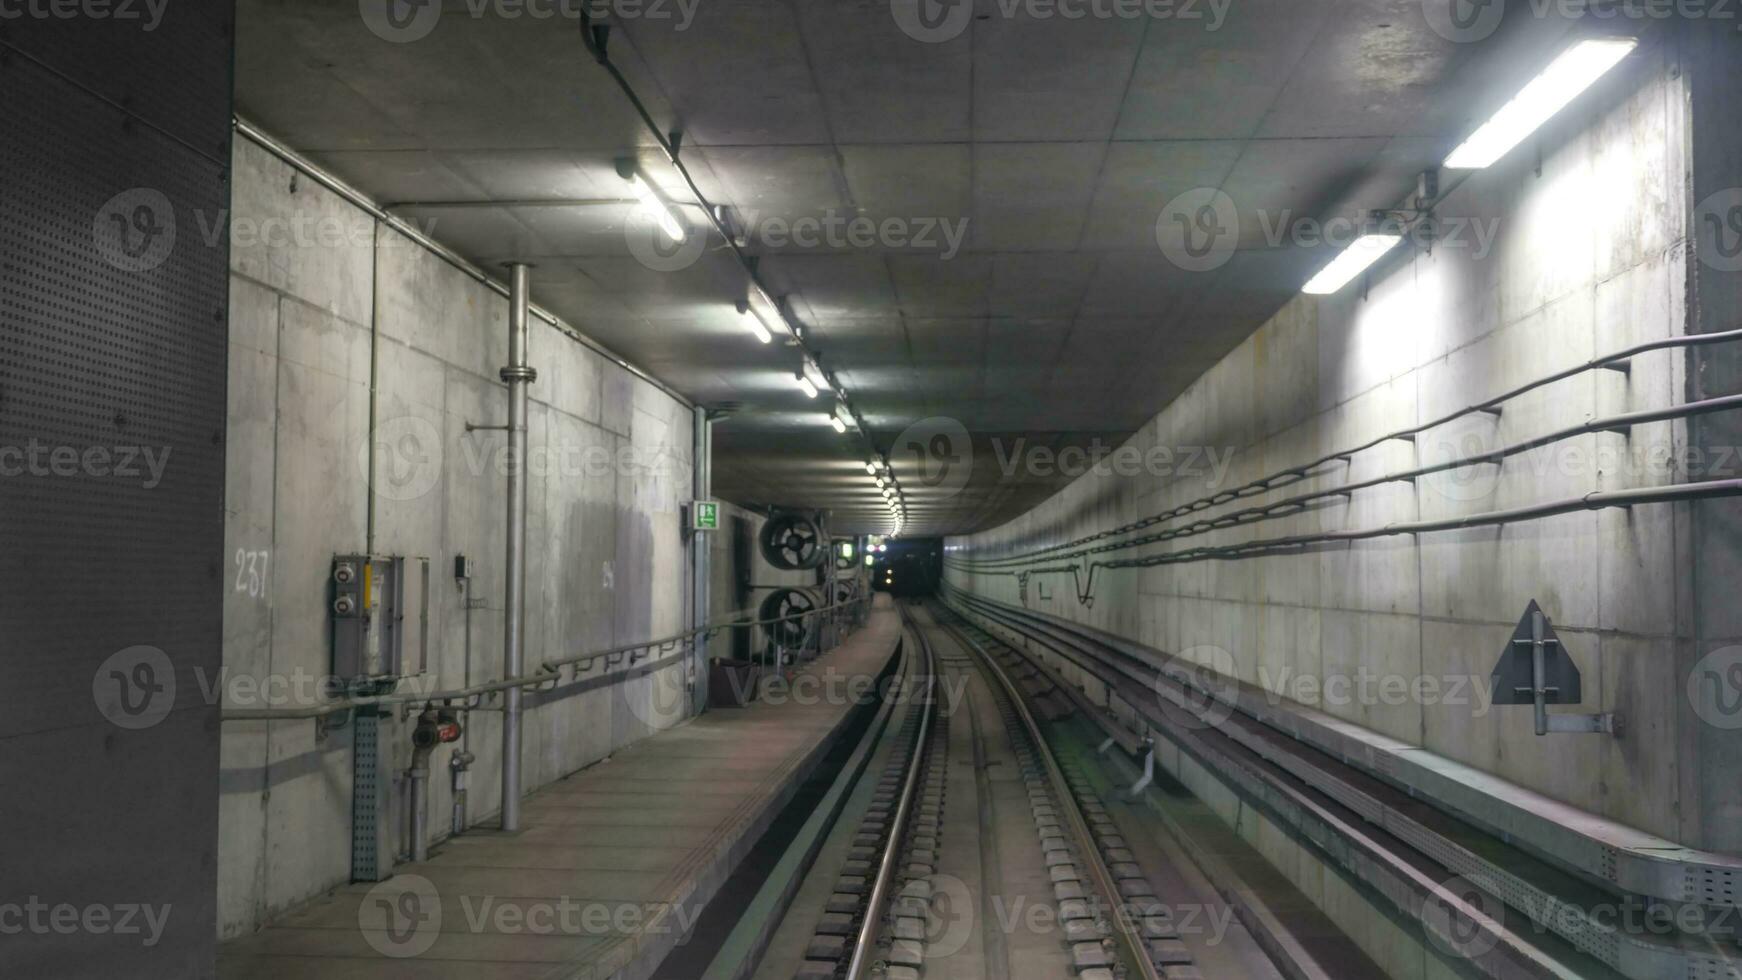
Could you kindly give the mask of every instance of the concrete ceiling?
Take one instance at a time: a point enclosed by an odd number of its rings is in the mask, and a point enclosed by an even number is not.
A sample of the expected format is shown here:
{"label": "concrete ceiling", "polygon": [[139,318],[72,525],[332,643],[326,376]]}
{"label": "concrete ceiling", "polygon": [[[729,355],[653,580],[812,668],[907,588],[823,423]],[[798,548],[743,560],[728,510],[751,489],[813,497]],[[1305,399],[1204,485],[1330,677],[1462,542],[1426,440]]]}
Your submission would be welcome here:
{"label": "concrete ceiling", "polygon": [[[1066,477],[999,466],[1016,439],[1054,447],[1116,441],[1142,424],[1293,295],[1330,252],[1265,240],[1279,213],[1326,217],[1396,204],[1513,84],[1484,66],[1509,30],[1484,43],[1456,43],[1433,27],[1421,0],[1197,0],[1156,6],[1172,16],[1047,18],[1051,6],[980,0],[958,36],[933,44],[904,34],[888,0],[646,0],[615,20],[609,52],[661,125],[683,131],[683,156],[706,196],[756,228],[746,247],[852,399],[909,494],[908,535],[965,532],[1007,520],[1052,493]],[[486,268],[509,258],[535,262],[533,298],[700,404],[734,407],[717,428],[716,495],[739,502],[831,508],[841,531],[884,531],[885,511],[863,468],[864,444],[831,431],[823,407],[792,385],[795,351],[756,343],[737,320],[746,277],[718,235],[673,271],[636,257],[634,209],[626,203],[534,204],[539,201],[623,201],[629,195],[613,161],[636,156],[652,180],[681,202],[681,183],[609,76],[587,56],[574,18],[532,16],[506,0],[448,0],[425,37],[384,40],[351,0],[240,0],[236,70],[239,113],[385,203]],[[1238,247],[1215,268],[1194,272],[1169,260],[1156,235],[1170,201],[1199,187],[1225,191],[1240,215]],[[938,417],[957,420],[973,440],[973,473],[927,487],[907,427]],[[868,217],[929,241],[782,242],[777,222]],[[953,251],[943,227],[963,232]]]}

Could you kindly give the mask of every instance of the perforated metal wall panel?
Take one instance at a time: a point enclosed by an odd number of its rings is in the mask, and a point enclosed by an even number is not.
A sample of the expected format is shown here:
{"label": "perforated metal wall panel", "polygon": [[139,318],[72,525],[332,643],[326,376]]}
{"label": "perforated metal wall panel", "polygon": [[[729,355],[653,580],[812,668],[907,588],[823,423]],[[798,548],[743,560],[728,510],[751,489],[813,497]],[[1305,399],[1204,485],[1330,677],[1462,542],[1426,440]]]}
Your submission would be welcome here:
{"label": "perforated metal wall panel", "polygon": [[0,323],[0,901],[25,907],[25,930],[0,942],[0,976],[198,978],[214,974],[218,710],[206,693],[221,665],[225,370],[227,351],[227,129],[230,110],[230,4],[163,4],[158,25],[28,13],[73,9],[45,5],[0,26]]}

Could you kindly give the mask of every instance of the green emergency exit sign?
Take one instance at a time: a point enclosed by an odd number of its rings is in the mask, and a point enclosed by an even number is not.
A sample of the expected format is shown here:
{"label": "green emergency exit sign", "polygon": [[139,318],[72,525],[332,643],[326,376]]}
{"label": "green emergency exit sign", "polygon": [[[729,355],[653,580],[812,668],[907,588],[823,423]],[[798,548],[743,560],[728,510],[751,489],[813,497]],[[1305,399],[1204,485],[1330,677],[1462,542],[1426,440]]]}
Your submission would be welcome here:
{"label": "green emergency exit sign", "polygon": [[700,531],[718,530],[719,525],[719,503],[715,501],[695,501],[691,509],[692,519],[691,530]]}

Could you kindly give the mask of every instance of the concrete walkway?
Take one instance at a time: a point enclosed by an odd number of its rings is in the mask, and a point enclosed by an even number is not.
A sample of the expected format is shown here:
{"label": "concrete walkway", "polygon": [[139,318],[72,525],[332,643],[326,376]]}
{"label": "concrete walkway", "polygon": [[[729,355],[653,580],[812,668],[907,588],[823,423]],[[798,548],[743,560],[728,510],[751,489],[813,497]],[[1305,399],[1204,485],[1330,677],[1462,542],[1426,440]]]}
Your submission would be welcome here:
{"label": "concrete walkway", "polygon": [[643,980],[684,937],[693,921],[840,734],[851,704],[842,692],[860,688],[883,669],[900,636],[900,618],[885,596],[866,627],[801,672],[809,677],[778,702],[709,712],[687,725],[650,737],[610,759],[530,795],[523,806],[524,830],[511,836],[481,829],[444,843],[427,863],[401,865],[395,877],[379,885],[347,885],[252,936],[221,946],[218,975],[226,980],[419,980],[523,978],[530,980]]}

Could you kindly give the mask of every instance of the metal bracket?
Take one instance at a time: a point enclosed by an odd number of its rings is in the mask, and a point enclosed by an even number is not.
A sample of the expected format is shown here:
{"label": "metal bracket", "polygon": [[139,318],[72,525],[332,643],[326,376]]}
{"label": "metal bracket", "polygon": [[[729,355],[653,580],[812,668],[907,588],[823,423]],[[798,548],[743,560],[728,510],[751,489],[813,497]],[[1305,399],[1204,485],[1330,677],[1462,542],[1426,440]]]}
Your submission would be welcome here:
{"label": "metal bracket", "polygon": [[1125,791],[1127,800],[1138,798],[1154,781],[1155,767],[1155,747],[1153,735],[1146,734],[1144,740],[1145,751],[1142,776]]}
{"label": "metal bracket", "polygon": [[1535,735],[1541,736],[1551,733],[1588,733],[1621,734],[1621,721],[1616,713],[1551,715],[1546,711],[1549,704],[1578,704],[1582,699],[1580,676],[1540,606],[1533,600],[1528,606],[1492,677],[1495,704],[1531,704],[1535,714]]}

